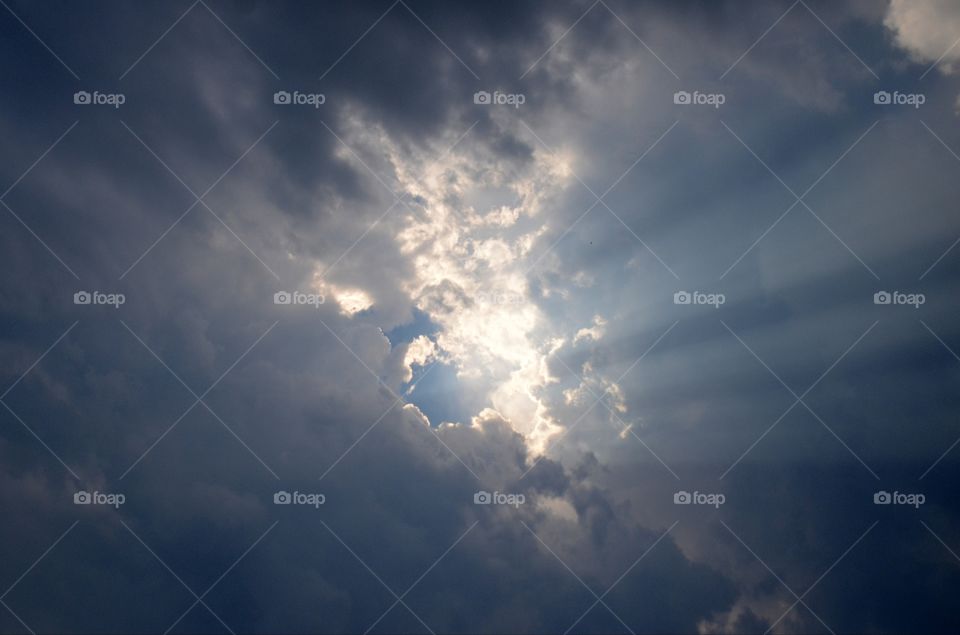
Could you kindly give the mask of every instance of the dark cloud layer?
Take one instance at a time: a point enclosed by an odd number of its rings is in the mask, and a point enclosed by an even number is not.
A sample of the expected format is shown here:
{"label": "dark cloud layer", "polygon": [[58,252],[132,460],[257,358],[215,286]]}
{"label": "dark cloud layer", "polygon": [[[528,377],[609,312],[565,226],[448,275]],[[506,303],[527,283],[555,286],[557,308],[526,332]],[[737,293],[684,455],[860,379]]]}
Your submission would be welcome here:
{"label": "dark cloud layer", "polygon": [[[0,14],[1,201],[0,372],[0,632],[567,632],[954,632],[960,534],[954,495],[958,404],[957,252],[956,76],[923,45],[955,14],[936,3],[914,23],[900,3],[617,3],[111,3],[10,3]],[[722,108],[675,105],[677,90],[724,93]],[[923,109],[873,103],[877,90],[925,94]],[[924,494],[922,507],[874,505],[877,490]],[[73,504],[78,490],[124,493],[121,507]],[[875,305],[874,292],[925,293],[921,307]],[[121,108],[73,103],[79,90],[124,94]],[[80,290],[125,294],[120,308],[73,303]],[[320,107],[274,104],[275,91],[324,93]],[[679,490],[724,494],[722,507],[674,504]],[[482,90],[525,95],[521,108],[473,103]],[[675,304],[683,290],[725,294],[721,307]],[[319,306],[273,303],[282,289],[325,294]],[[324,505],[276,505],[278,491],[324,494]],[[479,490],[524,496],[518,506],[474,504]]]}

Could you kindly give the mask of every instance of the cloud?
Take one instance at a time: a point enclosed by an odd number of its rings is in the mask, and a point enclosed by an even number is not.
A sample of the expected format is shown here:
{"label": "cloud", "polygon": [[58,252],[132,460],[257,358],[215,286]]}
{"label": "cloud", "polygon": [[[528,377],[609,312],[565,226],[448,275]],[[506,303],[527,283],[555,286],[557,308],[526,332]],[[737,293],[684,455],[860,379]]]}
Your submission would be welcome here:
{"label": "cloud", "polygon": [[960,59],[960,48],[957,48],[957,35],[960,30],[960,9],[957,4],[948,0],[922,0],[918,1],[900,0],[891,0],[883,23],[893,34],[897,45],[908,52],[911,59],[916,62],[926,64],[934,63],[942,73],[949,75],[955,72],[954,64]]}
{"label": "cloud", "polygon": [[[37,631],[164,631],[195,599],[164,564],[199,595],[228,571],[204,601],[237,631],[364,632],[413,584],[377,629],[449,632],[542,632],[623,630],[670,632],[764,630],[793,599],[715,519],[735,527],[799,594],[874,520],[873,478],[852,452],[893,483],[911,483],[956,437],[955,362],[916,317],[952,344],[956,269],[950,253],[922,285],[915,279],[955,239],[953,160],[907,116],[891,116],[853,147],[875,118],[859,108],[865,71],[817,20],[798,7],[731,74],[722,113],[678,108],[670,97],[679,85],[646,44],[690,85],[709,86],[787,7],[764,7],[742,19],[737,5],[597,5],[521,82],[517,77],[591,6],[580,3],[449,5],[413,2],[396,6],[321,80],[316,79],[390,6],[360,3],[268,11],[264,4],[211,5],[244,45],[200,4],[121,83],[130,98],[121,113],[77,109],[69,101],[72,81],[15,20],[4,21],[1,47],[15,63],[4,78],[0,125],[13,149],[0,162],[4,182],[12,184],[72,120],[82,121],[4,200],[81,277],[80,284],[8,213],[0,242],[9,266],[0,280],[2,386],[13,386],[0,413],[0,504],[10,517],[1,530],[0,579],[14,581],[77,519],[76,528],[3,600]],[[27,5],[14,7],[90,77],[114,77],[178,16],[159,6],[144,13],[118,3],[101,12],[53,13]],[[809,601],[837,631],[910,626],[877,554],[880,542],[831,574],[838,586]],[[911,518],[892,554],[932,627],[952,623],[948,592],[956,586],[949,554]],[[957,466],[949,456],[929,475],[930,523],[953,545],[956,510],[944,488]],[[860,257],[894,288],[920,287],[931,296],[922,313],[887,312],[869,302],[877,284]],[[857,49],[887,51],[858,21],[877,18],[811,5]],[[671,495],[680,488],[723,488],[731,504],[720,510],[677,509]],[[79,488],[124,491],[129,502],[118,510],[73,506]],[[123,309],[72,305],[77,285],[128,294]],[[323,90],[327,100],[319,109],[272,104],[275,90]],[[481,88],[523,92],[527,100],[519,110],[472,103]],[[726,293],[724,309],[673,304],[680,289]],[[273,505],[278,489],[326,495],[323,507]],[[221,626],[202,604],[189,611],[177,628],[206,632]],[[119,117],[197,193],[215,186],[182,220],[195,198],[120,122]],[[441,391],[402,390],[447,368],[456,376]],[[479,490],[525,496],[517,507],[473,503]],[[322,304],[273,304],[280,290],[323,294]],[[463,402],[463,417],[428,419],[431,402]],[[794,201],[779,179],[799,193],[816,183],[806,204],[771,226]],[[780,628],[804,632],[819,625],[799,608]],[[956,148],[950,129],[936,113],[924,120]],[[718,476],[756,441],[756,449],[718,486]],[[0,611],[0,630],[20,629],[17,617]],[[80,323],[18,382],[74,320]],[[75,481],[26,426],[79,475]],[[808,386],[807,404],[783,413]],[[844,352],[877,319],[878,329]]]}

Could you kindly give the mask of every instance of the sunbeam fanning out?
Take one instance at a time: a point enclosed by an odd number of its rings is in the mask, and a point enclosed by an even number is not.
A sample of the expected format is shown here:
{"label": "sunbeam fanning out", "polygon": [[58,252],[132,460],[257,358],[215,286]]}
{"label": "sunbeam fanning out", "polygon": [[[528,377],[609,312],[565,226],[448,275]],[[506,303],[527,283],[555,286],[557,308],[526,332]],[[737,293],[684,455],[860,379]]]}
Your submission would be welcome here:
{"label": "sunbeam fanning out", "polygon": [[960,3],[946,0],[722,0],[677,3],[664,0],[443,0],[87,2],[0,0],[0,259],[0,633],[447,633],[451,634],[628,633],[758,634],[960,633],[960,506],[953,491],[960,474],[960,178]]}

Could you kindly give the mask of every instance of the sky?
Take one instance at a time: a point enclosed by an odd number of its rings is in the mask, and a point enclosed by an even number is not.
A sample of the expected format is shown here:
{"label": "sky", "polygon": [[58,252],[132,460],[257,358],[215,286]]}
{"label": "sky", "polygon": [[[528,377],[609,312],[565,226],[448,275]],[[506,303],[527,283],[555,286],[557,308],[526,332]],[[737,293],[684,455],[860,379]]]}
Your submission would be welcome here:
{"label": "sky", "polygon": [[2,0],[0,10],[0,406],[0,633],[948,633],[960,630],[960,512],[955,485],[960,473],[960,221],[960,4],[946,0],[723,2],[564,1],[267,3],[250,0],[36,2]]}

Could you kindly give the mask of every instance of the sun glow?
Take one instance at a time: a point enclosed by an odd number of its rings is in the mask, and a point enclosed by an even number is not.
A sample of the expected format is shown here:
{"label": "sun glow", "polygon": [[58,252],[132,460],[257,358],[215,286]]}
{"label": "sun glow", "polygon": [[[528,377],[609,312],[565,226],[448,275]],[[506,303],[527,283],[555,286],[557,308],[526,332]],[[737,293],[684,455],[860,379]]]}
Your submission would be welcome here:
{"label": "sun glow", "polygon": [[557,429],[545,414],[546,410],[535,395],[537,388],[549,382],[544,360],[554,342],[548,338],[544,316],[526,288],[527,268],[531,263],[531,246],[546,227],[541,213],[545,199],[560,188],[569,175],[569,157],[539,153],[520,171],[516,166],[452,152],[440,163],[422,167],[390,146],[388,152],[403,191],[408,192],[416,203],[409,205],[406,224],[398,237],[404,252],[410,255],[416,271],[406,290],[418,305],[440,329],[435,339],[438,350],[455,365],[462,385],[484,397],[482,407],[492,407],[527,439],[532,448],[542,448],[544,438]]}

